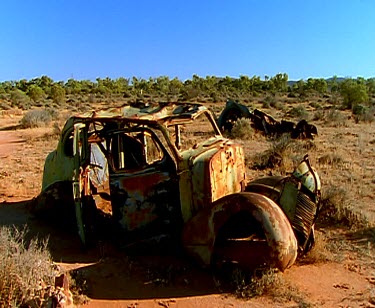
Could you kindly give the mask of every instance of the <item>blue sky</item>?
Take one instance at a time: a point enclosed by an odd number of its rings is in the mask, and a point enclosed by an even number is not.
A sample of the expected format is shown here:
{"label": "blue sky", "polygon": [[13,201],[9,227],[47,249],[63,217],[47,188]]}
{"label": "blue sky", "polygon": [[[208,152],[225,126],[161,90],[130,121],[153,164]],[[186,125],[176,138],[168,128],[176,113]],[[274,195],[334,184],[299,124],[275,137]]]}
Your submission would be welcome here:
{"label": "blue sky", "polygon": [[145,78],[162,76],[177,77],[182,80],[189,79],[195,74],[204,77],[208,75],[237,77],[241,75],[273,76],[278,73],[287,73],[290,80],[335,76],[375,78],[375,1],[371,0],[289,0],[195,1],[163,1],[121,0],[116,1],[74,0],[25,0],[21,1],[3,0],[0,5],[0,81],[10,80],[29,79],[46,75],[57,81],[71,78],[84,79],[131,77]]}

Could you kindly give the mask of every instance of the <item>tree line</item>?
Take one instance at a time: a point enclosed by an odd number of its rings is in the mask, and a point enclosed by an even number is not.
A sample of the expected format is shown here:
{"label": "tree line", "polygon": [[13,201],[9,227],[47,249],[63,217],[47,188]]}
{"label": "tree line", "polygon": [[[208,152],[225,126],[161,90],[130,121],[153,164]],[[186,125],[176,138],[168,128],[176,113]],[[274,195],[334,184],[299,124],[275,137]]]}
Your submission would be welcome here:
{"label": "tree line", "polygon": [[202,77],[195,75],[190,79],[182,81],[177,78],[172,79],[167,76],[145,79],[137,77],[127,78],[122,77],[114,79],[108,78],[98,78],[94,81],[69,79],[65,81],[55,81],[47,76],[43,76],[29,80],[23,79],[16,81],[8,81],[0,82],[0,107],[7,105],[26,109],[32,105],[42,105],[46,102],[51,102],[58,106],[79,99],[88,99],[92,101],[109,99],[115,101],[145,99],[154,99],[171,101],[182,100],[209,100],[215,102],[225,100],[229,98],[241,100],[247,100],[263,94],[276,95],[287,95],[291,97],[307,98],[312,95],[318,96],[331,95],[340,97],[345,107],[350,109],[359,104],[372,105],[375,94],[375,78],[339,78],[335,76],[329,79],[317,78],[308,78],[307,80],[289,81],[287,73],[280,73],[273,76],[267,76],[263,78],[256,76],[251,77],[242,75],[237,78],[227,76],[223,77],[210,76]]}

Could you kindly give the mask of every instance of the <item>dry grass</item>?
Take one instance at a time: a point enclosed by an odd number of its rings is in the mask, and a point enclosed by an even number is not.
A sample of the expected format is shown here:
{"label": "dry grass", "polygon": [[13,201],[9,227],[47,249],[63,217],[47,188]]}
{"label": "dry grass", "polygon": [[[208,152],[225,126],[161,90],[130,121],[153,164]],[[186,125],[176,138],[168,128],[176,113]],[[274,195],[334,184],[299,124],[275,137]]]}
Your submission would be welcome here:
{"label": "dry grass", "polygon": [[0,307],[18,307],[31,301],[38,307],[41,307],[43,303],[50,295],[49,291],[54,285],[55,271],[55,267],[51,261],[51,257],[47,249],[47,242],[42,242],[35,240],[31,240],[29,244],[25,242],[25,230],[21,231],[13,228],[0,227]]}
{"label": "dry grass", "polygon": [[254,130],[251,126],[251,122],[250,119],[243,118],[239,118],[234,124],[230,134],[230,137],[234,139],[241,139],[246,140],[251,139],[254,135]]}
{"label": "dry grass", "polygon": [[27,112],[26,113],[23,117],[20,122],[21,127],[26,128],[42,127],[46,126],[50,124],[52,120],[52,116],[50,112],[46,110],[42,109],[34,109],[36,110],[31,110]]}
{"label": "dry grass", "polygon": [[332,224],[340,224],[350,228],[367,228],[372,225],[368,217],[363,213],[355,209],[354,205],[348,196],[348,191],[344,189],[346,188],[334,186],[327,186],[323,191],[322,202],[322,210],[320,214],[320,219],[330,222]]}
{"label": "dry grass", "polygon": [[267,150],[263,152],[257,153],[252,157],[251,162],[251,168],[257,170],[257,169],[261,170],[268,169],[272,170],[272,174],[285,174],[292,171],[293,169],[303,157],[306,151],[314,146],[309,140],[303,141],[291,139],[289,134],[285,134],[280,137],[269,141],[269,146]]}
{"label": "dry grass", "polygon": [[329,125],[335,127],[346,127],[349,125],[348,122],[348,116],[344,115],[344,113],[336,109],[332,108],[324,115],[324,120],[326,125]]}
{"label": "dry grass", "polygon": [[315,235],[315,243],[312,249],[300,260],[299,259],[299,263],[304,264],[314,264],[323,263],[327,262],[334,261],[334,257],[333,252],[329,249],[328,240],[327,236],[324,234],[316,230]]}
{"label": "dry grass", "polygon": [[232,277],[232,281],[235,288],[235,293],[238,298],[248,299],[253,297],[264,296],[270,297],[273,301],[281,303],[293,302],[297,304],[297,307],[312,307],[312,304],[307,301],[307,296],[301,292],[298,288],[286,280],[281,273],[276,270],[272,269],[260,272],[249,279],[245,273],[238,269],[233,271]]}

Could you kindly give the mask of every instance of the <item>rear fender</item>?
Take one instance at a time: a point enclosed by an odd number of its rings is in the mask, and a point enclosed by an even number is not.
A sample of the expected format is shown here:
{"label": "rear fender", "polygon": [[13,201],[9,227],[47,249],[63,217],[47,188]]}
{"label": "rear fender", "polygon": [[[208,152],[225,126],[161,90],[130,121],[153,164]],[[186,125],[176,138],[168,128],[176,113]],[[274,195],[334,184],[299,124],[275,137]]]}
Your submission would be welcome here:
{"label": "rear fender", "polygon": [[[207,266],[211,264],[213,254],[218,235],[234,215],[240,215],[237,217],[251,217],[253,222],[258,225],[263,232],[268,247],[267,252],[268,256],[260,256],[270,265],[280,269],[282,271],[291,266],[294,262],[297,256],[297,242],[289,222],[282,210],[271,199],[256,193],[244,192],[229,195],[217,200],[212,207],[203,209],[199,213],[186,223],[183,233],[183,244],[188,253],[199,261],[202,265]],[[254,260],[253,254],[257,254],[256,249],[238,249],[238,260],[245,263],[249,260]],[[233,255],[233,249],[227,253]],[[246,245],[246,242],[241,242],[241,246]],[[243,264],[246,268],[248,264]]]}

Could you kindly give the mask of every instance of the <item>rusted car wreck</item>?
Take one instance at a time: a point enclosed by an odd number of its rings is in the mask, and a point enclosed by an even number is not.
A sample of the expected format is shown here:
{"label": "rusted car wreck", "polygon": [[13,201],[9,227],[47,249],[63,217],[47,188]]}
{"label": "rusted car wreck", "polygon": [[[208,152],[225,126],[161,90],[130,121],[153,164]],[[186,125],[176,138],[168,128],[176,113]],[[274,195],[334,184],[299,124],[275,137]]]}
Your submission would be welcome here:
{"label": "rusted car wreck", "polygon": [[35,211],[48,207],[65,207],[71,204],[80,238],[84,244],[90,240],[92,228],[92,209],[97,210],[100,199],[109,202],[111,207],[111,218],[124,232],[126,238],[134,240],[165,234],[170,234],[178,238],[187,252],[205,266],[227,263],[237,263],[246,268],[255,268],[266,264],[284,270],[293,264],[297,256],[305,253],[312,247],[314,240],[314,224],[319,211],[320,179],[306,157],[290,176],[261,178],[248,183],[246,177],[243,148],[233,141],[223,137],[210,111],[200,104],[180,103],[159,103],[155,104],[138,104],[94,112],[72,117],[65,124],[56,150],[50,153],[46,159],[41,193],[35,203]]}
{"label": "rusted car wreck", "polygon": [[246,118],[250,120],[253,128],[264,133],[265,135],[270,137],[279,136],[283,134],[290,134],[291,138],[296,139],[314,139],[314,136],[318,134],[317,126],[310,124],[305,120],[300,120],[297,124],[291,121],[283,120],[279,121],[275,119],[270,115],[258,109],[251,110],[247,107],[237,102],[228,100],[224,109],[221,113],[218,119],[218,125],[221,130],[230,132],[235,122],[241,118]]}

